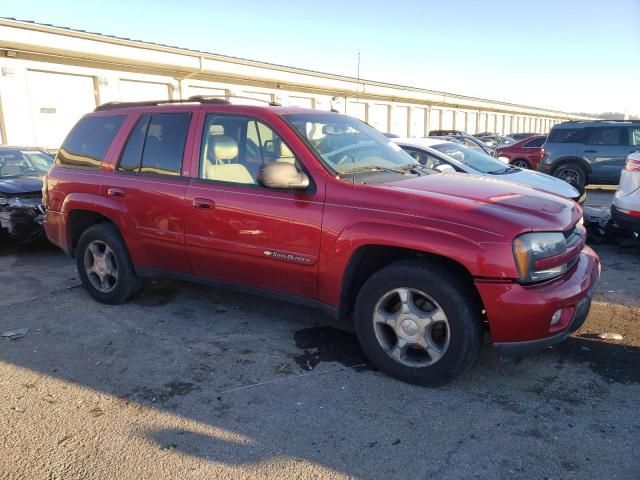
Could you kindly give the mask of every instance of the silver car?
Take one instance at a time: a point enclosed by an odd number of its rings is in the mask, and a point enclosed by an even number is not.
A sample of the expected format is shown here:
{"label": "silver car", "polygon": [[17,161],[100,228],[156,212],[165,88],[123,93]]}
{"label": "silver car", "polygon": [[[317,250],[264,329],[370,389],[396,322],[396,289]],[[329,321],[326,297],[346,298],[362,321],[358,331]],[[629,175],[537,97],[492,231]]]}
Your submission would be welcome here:
{"label": "silver car", "polygon": [[613,219],[618,226],[627,231],[640,235],[640,152],[636,152],[628,156],[626,162],[625,166],[621,174],[620,182],[612,203],[611,212]]}
{"label": "silver car", "polygon": [[453,171],[484,176],[492,176],[522,184],[550,193],[569,198],[582,204],[586,197],[586,193],[581,193],[568,183],[546,174],[530,170],[523,169],[506,164],[484,153],[471,149],[459,144],[438,139],[422,138],[395,138],[391,140],[396,143],[425,167],[442,171]]}

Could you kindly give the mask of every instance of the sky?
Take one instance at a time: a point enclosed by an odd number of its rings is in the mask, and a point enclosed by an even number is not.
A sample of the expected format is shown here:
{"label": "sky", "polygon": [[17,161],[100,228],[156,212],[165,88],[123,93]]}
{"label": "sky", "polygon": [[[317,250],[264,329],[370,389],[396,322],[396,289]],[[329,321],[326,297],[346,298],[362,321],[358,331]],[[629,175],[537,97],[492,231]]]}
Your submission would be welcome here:
{"label": "sky", "polygon": [[443,91],[571,112],[601,113],[611,111],[640,115],[640,0],[485,0],[481,1],[385,0],[262,1],[258,0],[226,1],[208,0],[154,1],[112,0],[101,2],[55,0],[0,1],[0,15],[153,42],[355,77],[359,51],[361,78]]}

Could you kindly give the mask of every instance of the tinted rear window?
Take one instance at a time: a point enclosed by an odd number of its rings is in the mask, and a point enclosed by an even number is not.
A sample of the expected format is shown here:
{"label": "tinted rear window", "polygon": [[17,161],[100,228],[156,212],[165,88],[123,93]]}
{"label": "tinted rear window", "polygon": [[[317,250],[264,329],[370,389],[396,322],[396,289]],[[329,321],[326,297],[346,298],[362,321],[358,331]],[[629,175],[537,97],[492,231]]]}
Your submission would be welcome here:
{"label": "tinted rear window", "polygon": [[546,139],[547,138],[542,137],[531,140],[524,145],[525,148],[532,148],[541,147],[544,143]]}
{"label": "tinted rear window", "polygon": [[82,118],[73,128],[66,138],[56,157],[56,164],[93,168],[98,168],[103,160],[107,150],[122,124],[125,117],[121,115],[117,116],[94,116]]}
{"label": "tinted rear window", "polygon": [[548,143],[584,143],[588,140],[591,128],[553,128],[550,133],[547,140]]}

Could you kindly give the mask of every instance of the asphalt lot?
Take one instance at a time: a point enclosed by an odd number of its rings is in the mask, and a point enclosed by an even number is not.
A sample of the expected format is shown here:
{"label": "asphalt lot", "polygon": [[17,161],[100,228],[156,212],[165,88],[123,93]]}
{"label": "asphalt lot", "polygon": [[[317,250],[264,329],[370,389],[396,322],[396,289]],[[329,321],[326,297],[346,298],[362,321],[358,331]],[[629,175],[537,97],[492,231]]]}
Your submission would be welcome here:
{"label": "asphalt lot", "polygon": [[[0,331],[29,326],[28,335],[16,341],[0,340],[0,478],[32,479],[315,478],[498,478],[547,479],[595,478],[640,479],[640,262],[640,249],[607,244],[597,247],[604,267],[591,315],[582,329],[561,346],[526,357],[500,358],[487,345],[476,368],[454,383],[436,390],[406,385],[370,369],[351,333],[334,328],[319,312],[262,299],[180,282],[150,280],[142,294],[128,305],[111,307],[94,303],[79,285],[73,262],[53,247],[43,244],[22,248],[0,245]],[[589,192],[590,202],[607,201],[609,192]],[[622,341],[599,339],[602,332],[620,333]]]}

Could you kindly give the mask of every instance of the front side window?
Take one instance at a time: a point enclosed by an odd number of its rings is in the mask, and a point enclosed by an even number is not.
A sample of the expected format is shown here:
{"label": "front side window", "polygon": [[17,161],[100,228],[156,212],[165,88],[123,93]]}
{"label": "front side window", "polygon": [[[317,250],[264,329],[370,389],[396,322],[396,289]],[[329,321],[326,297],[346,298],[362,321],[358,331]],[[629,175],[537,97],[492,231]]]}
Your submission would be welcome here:
{"label": "front side window", "polygon": [[128,139],[118,166],[118,170],[134,173],[138,173],[177,176],[181,174],[182,161],[189,125],[190,113],[186,112],[175,113],[145,114],[140,117]]}
{"label": "front side window", "polygon": [[448,164],[443,161],[437,157],[426,152],[410,147],[402,147],[404,151],[421,164],[426,167],[433,170],[439,165]]}
{"label": "front side window", "polygon": [[117,116],[90,116],[82,118],[73,128],[64,141],[56,157],[56,164],[89,168],[98,168],[124,120],[125,116],[119,115]]}
{"label": "front side window", "polygon": [[287,114],[282,117],[306,140],[322,162],[334,172],[340,175],[347,175],[370,171],[389,170],[396,170],[401,173],[400,169],[417,165],[416,161],[396,144],[381,133],[358,119],[333,113],[306,113],[304,114]]}
{"label": "front side window", "polygon": [[201,179],[245,185],[258,185],[258,173],[268,164],[274,162],[283,162],[290,163],[301,169],[300,164],[291,150],[277,133],[264,123],[253,118],[233,115],[222,115],[210,114],[206,118],[202,139],[199,176]]}
{"label": "front side window", "polygon": [[626,145],[627,141],[627,131],[625,128],[617,127],[602,127],[598,128],[593,128],[589,140],[589,145],[617,146]]}

